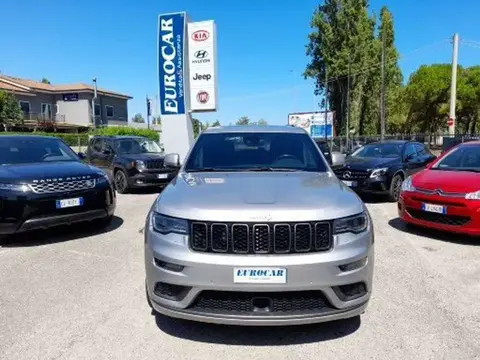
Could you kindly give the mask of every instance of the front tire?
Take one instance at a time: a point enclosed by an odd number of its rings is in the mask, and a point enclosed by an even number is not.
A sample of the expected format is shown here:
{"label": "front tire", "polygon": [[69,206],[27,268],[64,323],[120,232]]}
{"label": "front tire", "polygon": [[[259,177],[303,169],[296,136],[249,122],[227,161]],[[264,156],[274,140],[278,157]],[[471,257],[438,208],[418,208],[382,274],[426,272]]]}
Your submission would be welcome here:
{"label": "front tire", "polygon": [[393,178],[391,183],[388,197],[390,202],[397,202],[399,198],[400,193],[403,180],[403,176],[400,174],[396,174]]}
{"label": "front tire", "polygon": [[115,172],[114,179],[115,187],[118,193],[123,194],[129,193],[129,189],[127,177],[124,171],[122,170],[118,170]]}

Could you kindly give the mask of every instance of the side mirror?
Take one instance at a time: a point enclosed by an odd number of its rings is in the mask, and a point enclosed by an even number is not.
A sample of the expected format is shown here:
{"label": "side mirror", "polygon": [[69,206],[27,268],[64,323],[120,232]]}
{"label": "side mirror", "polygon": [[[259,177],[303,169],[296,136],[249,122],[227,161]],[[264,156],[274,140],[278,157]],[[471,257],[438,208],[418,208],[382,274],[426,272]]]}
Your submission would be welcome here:
{"label": "side mirror", "polygon": [[105,149],[101,152],[105,155],[109,155],[112,154],[112,151],[109,149]]}
{"label": "side mirror", "polygon": [[164,165],[167,167],[172,167],[176,168],[180,167],[180,159],[179,154],[175,153],[169,153],[171,154],[167,154],[164,159]]}
{"label": "side mirror", "polygon": [[345,164],[345,160],[346,156],[343,154],[339,152],[332,152],[331,157],[332,155],[332,167],[342,166]]}
{"label": "side mirror", "polygon": [[85,160],[86,158],[86,157],[85,153],[82,152],[78,152],[77,154],[78,156],[81,160]]}

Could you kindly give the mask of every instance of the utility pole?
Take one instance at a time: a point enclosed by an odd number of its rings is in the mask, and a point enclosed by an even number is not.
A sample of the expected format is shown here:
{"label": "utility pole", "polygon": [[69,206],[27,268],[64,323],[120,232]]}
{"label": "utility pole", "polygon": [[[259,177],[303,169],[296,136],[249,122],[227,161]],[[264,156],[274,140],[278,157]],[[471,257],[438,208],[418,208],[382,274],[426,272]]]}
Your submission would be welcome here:
{"label": "utility pole", "polygon": [[325,125],[325,139],[326,143],[328,141],[327,128],[328,122],[327,124],[328,106],[328,68],[326,64],[325,65],[325,82],[324,89],[325,87],[324,94],[324,105]]}
{"label": "utility pole", "polygon": [[146,95],[146,99],[147,113],[147,128],[150,129],[150,123],[151,107],[151,103],[149,97],[148,99],[148,95]]}
{"label": "utility pole", "polygon": [[456,110],[456,97],[457,77],[458,57],[459,39],[459,35],[455,32],[453,39],[453,51],[452,68],[451,87],[450,110],[450,114],[448,124],[449,135],[455,135]]}
{"label": "utility pole", "polygon": [[386,110],[385,108],[386,104],[385,97],[386,99],[385,78],[385,74],[386,70],[385,67],[386,58],[385,54],[386,50],[386,42],[385,29],[383,29],[382,34],[382,43],[381,66],[381,88],[380,111],[380,126],[381,140],[384,140],[385,135],[386,115]]}
{"label": "utility pole", "polygon": [[349,138],[350,118],[350,93],[351,81],[350,77],[351,73],[351,58],[349,55],[348,70],[347,91],[347,111],[346,132],[346,139],[347,153],[349,150]]}
{"label": "utility pole", "polygon": [[93,81],[94,95],[92,99],[91,105],[92,109],[92,122],[94,126],[96,126],[95,107],[95,102],[97,98],[97,78],[93,78],[92,81]]}

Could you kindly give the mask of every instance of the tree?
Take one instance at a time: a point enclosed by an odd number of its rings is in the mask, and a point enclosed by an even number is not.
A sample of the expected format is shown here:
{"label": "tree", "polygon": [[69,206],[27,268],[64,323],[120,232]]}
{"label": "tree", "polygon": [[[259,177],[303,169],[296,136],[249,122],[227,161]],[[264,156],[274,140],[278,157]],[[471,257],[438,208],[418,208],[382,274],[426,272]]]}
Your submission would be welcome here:
{"label": "tree", "polygon": [[18,102],[13,94],[0,90],[0,124],[5,125],[9,123],[17,123],[21,121],[22,117],[22,112]]}
{"label": "tree", "polygon": [[205,130],[209,125],[207,121],[205,124],[201,124],[203,123],[199,120],[194,118],[193,117],[192,121],[194,136],[195,138],[199,136],[201,132],[201,131]]}
{"label": "tree", "polygon": [[251,122],[248,116],[243,116],[236,121],[236,125],[240,126],[243,125],[251,125]]}
{"label": "tree", "polygon": [[51,84],[49,80],[46,78],[42,78],[41,83],[46,84]]}
{"label": "tree", "polygon": [[153,116],[152,119],[152,124],[155,125],[161,125],[161,117],[159,116]]}
{"label": "tree", "polygon": [[219,120],[217,120],[210,126],[215,127],[221,126],[221,122],[220,124]]}
{"label": "tree", "polygon": [[256,123],[256,125],[263,126],[264,126],[268,125],[267,121],[262,118],[263,119],[258,120]]}
{"label": "tree", "polygon": [[132,119],[132,122],[137,123],[145,123],[145,119],[143,117],[140,113],[136,113]]}

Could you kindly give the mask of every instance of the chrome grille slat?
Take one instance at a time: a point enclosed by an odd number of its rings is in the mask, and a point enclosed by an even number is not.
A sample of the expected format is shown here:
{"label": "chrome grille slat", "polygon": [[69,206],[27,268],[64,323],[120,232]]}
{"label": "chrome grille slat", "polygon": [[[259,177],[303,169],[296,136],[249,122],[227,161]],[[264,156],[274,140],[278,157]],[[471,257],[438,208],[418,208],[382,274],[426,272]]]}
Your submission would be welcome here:
{"label": "chrome grille slat", "polygon": [[290,223],[223,223],[215,222],[193,221],[190,226],[191,230],[189,243],[192,250],[201,252],[216,253],[247,254],[286,254],[316,252],[322,252],[330,250],[333,243],[332,228],[329,221]]}
{"label": "chrome grille slat", "polygon": [[33,192],[39,194],[59,193],[66,192],[79,191],[94,188],[96,183],[95,179],[84,179],[86,180],[63,181],[53,182],[49,182],[33,183],[28,185]]}
{"label": "chrome grille slat", "polygon": [[431,190],[419,188],[416,188],[416,192],[427,195],[438,195],[444,197],[450,197],[461,198],[465,198],[466,194],[466,193],[445,192],[444,191],[432,190]]}

